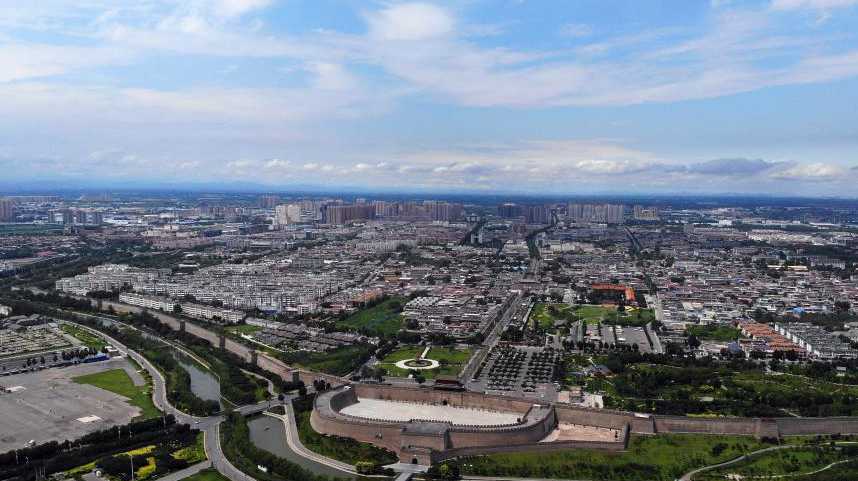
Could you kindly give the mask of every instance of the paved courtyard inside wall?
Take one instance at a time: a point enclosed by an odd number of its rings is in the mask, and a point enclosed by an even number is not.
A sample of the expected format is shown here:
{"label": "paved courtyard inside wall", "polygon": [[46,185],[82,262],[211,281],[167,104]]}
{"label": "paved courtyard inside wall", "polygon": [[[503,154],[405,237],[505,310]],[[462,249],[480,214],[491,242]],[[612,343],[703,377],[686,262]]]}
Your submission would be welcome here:
{"label": "paved courtyard inside wall", "polygon": [[[133,372],[126,358],[120,358],[105,362],[50,369],[22,374],[0,377],[0,385],[13,391],[0,393],[0,452],[23,447],[30,439],[40,443],[52,440],[75,439],[87,433],[103,429],[118,424],[125,424],[139,414],[140,409],[125,402],[126,398],[90,385],[77,384],[70,379],[74,377],[120,368]],[[131,376],[136,385],[143,381],[139,376]]]}
{"label": "paved courtyard inside wall", "polygon": [[346,407],[340,412],[352,416],[402,422],[414,419],[441,421],[448,421],[457,425],[503,425],[516,423],[521,415],[517,413],[492,411],[458,407],[393,401],[365,398],[359,398],[359,402]]}

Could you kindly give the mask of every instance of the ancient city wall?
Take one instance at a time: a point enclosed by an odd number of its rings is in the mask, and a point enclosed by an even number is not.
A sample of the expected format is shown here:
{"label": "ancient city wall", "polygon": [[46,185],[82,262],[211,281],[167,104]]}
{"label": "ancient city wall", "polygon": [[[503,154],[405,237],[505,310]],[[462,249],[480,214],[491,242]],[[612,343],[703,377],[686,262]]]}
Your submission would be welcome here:
{"label": "ancient city wall", "polygon": [[[256,357],[256,365],[262,369],[280,377],[285,380],[291,380],[294,369],[281,361],[262,353],[255,356],[253,349],[235,340],[193,322],[173,316],[157,310],[146,310],[165,325],[176,331],[181,330],[183,326],[186,333],[207,341],[214,347],[221,347],[249,362],[253,362],[254,357]],[[312,385],[313,381],[323,379],[335,387],[347,383],[344,379],[336,376],[300,370],[298,378],[307,385]],[[102,300],[102,310],[110,306],[118,313],[140,313],[145,310],[141,307],[108,300]],[[72,297],[89,300],[93,306],[98,306],[98,300],[77,296]]]}
{"label": "ancient city wall", "polygon": [[[593,426],[620,430],[633,423],[636,419],[634,415],[630,413],[618,411],[599,409],[591,409],[573,406],[557,405],[556,407],[558,422],[565,423]],[[646,423],[647,419],[636,418],[642,420],[641,427],[645,430]]]}
{"label": "ancient city wall", "polygon": [[501,446],[510,444],[521,445],[532,443],[537,443],[551,433],[557,425],[557,417],[554,409],[550,408],[543,412],[535,413],[532,419],[528,416],[522,425],[510,427],[490,428],[474,428],[454,426],[449,430],[449,436],[452,448],[469,447]]}
{"label": "ancient city wall", "polygon": [[435,390],[430,388],[403,387],[375,384],[357,384],[353,387],[357,390],[358,397],[431,404],[442,404],[446,401],[448,405],[459,407],[521,413],[523,415],[531,409],[533,402],[499,396],[493,396],[480,393]]}
{"label": "ancient city wall", "polygon": [[402,428],[401,423],[394,423],[378,421],[363,421],[341,417],[322,416],[320,409],[314,409],[310,416],[311,425],[315,431],[320,433],[345,437],[372,444],[388,449],[399,454],[401,444],[400,436]]}
{"label": "ancient city wall", "polygon": [[813,435],[826,433],[829,434],[858,434],[858,418],[852,417],[831,417],[829,418],[777,418],[775,421],[777,425],[780,435],[784,436],[795,435]]}
{"label": "ancient city wall", "polygon": [[711,434],[752,435],[757,435],[760,422],[760,420],[755,418],[698,418],[678,416],[654,416],[655,429],[656,433],[688,433]]}

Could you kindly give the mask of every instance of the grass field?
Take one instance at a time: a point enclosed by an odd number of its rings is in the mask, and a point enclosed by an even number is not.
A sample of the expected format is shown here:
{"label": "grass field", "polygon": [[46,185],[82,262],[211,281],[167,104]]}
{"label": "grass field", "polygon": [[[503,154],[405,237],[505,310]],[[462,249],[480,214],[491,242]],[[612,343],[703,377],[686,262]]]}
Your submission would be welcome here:
{"label": "grass field", "polygon": [[180,481],[228,481],[230,480],[219,473],[219,472],[212,468],[210,468],[201,471],[191,476],[184,478]]}
{"label": "grass field", "polygon": [[401,307],[407,302],[407,298],[393,297],[382,302],[375,306],[357,311],[341,321],[337,322],[337,327],[341,329],[349,329],[373,336],[394,336],[400,330],[403,320],[401,314]]}
{"label": "grass field", "polygon": [[348,346],[344,346],[324,352],[295,351],[286,353],[277,353],[277,357],[285,362],[298,365],[314,371],[343,376],[358,368],[371,356],[372,346],[365,344],[356,344]]}
{"label": "grass field", "polygon": [[686,328],[686,334],[695,336],[701,340],[708,340],[724,342],[733,341],[739,338],[741,334],[740,330],[735,328],[730,325],[691,325]]}
{"label": "grass field", "polygon": [[751,437],[708,435],[686,435],[672,434],[652,436],[632,436],[628,450],[620,453],[580,449],[544,452],[496,454],[487,456],[463,459],[460,463],[463,474],[486,476],[500,476],[587,479],[611,481],[664,481],[673,480],[695,468],[729,460],[765,446]]}
{"label": "grass field", "polygon": [[187,461],[189,465],[206,460],[207,458],[204,446],[204,434],[200,431],[197,436],[194,444],[180,449],[173,454],[176,459],[181,459]]}
{"label": "grass field", "polygon": [[[473,352],[471,349],[459,350],[452,347],[433,346],[426,357],[437,361],[441,364],[437,369],[419,370],[426,379],[432,379],[439,375],[458,375],[470,358]],[[390,376],[405,377],[409,376],[409,370],[396,367],[395,363],[402,360],[415,359],[423,352],[426,346],[408,346],[393,351],[380,361],[379,366],[387,370]]]}
{"label": "grass field", "polygon": [[573,308],[567,304],[556,304],[536,303],[532,309],[529,321],[535,327],[544,330],[549,330],[554,327],[555,321],[568,319],[569,320],[574,320]]}
{"label": "grass field", "polygon": [[71,379],[78,384],[88,384],[114,393],[125,397],[129,399],[129,404],[140,408],[141,412],[140,417],[148,419],[160,416],[160,412],[154,405],[151,398],[151,393],[148,386],[135,386],[128,374],[122,369],[116,369],[77,377]]}
{"label": "grass field", "polygon": [[74,325],[65,323],[61,325],[62,332],[72,336],[82,342],[85,346],[100,351],[108,344],[102,338],[86,330]]}
{"label": "grass field", "polygon": [[845,454],[840,449],[827,446],[809,446],[774,451],[755,456],[749,460],[727,467],[710,471],[700,475],[695,479],[710,481],[725,479],[728,474],[737,474],[744,477],[767,476],[781,476],[788,475],[798,477],[818,470],[835,462],[855,458],[854,454]]}
{"label": "grass field", "polygon": [[245,324],[238,325],[225,327],[226,331],[230,332],[234,334],[243,334],[250,335],[255,333],[263,329],[262,327]]}
{"label": "grass field", "polygon": [[[63,472],[69,477],[74,478],[91,472],[95,469],[97,461],[93,461],[82,465]],[[116,454],[143,455],[151,452],[157,447],[154,445],[149,445]],[[139,474],[138,468],[134,471]]]}

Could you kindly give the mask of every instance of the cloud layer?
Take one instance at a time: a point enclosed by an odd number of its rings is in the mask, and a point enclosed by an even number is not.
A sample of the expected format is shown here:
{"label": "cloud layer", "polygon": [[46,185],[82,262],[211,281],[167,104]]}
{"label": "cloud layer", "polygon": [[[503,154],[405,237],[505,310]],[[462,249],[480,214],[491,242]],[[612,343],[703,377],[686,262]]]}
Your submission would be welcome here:
{"label": "cloud layer", "polygon": [[[316,24],[344,9],[341,4],[292,5],[274,0],[149,0],[142,2],[47,0],[24,5],[0,5],[0,119],[0,161],[19,178],[101,176],[105,178],[183,176],[193,181],[225,178],[275,183],[341,183],[382,186],[408,178],[408,184],[428,188],[539,190],[615,189],[618,178],[630,189],[787,190],[802,186],[819,194],[825,184],[849,183],[855,173],[854,139],[834,150],[826,146],[803,146],[801,152],[729,144],[674,148],[671,131],[684,129],[680,122],[665,126],[657,140],[637,138],[649,131],[646,119],[628,132],[611,126],[658,109],[661,116],[674,105],[724,101],[739,94],[760,95],[775,88],[824,85],[858,78],[858,43],[848,24],[856,19],[856,0],[775,0],[752,6],[717,2],[696,18],[674,18],[671,24],[599,24],[572,9],[548,27],[526,24],[525,6],[515,5],[491,13],[472,6],[413,2],[372,3],[348,12],[340,23]],[[554,129],[548,136],[522,125],[521,134],[493,133],[503,121],[514,126],[529,116]],[[573,119],[586,128],[582,115],[613,116],[585,135],[555,127]],[[445,126],[445,119],[471,118],[488,126],[459,133]],[[736,118],[749,114],[733,104]]]}

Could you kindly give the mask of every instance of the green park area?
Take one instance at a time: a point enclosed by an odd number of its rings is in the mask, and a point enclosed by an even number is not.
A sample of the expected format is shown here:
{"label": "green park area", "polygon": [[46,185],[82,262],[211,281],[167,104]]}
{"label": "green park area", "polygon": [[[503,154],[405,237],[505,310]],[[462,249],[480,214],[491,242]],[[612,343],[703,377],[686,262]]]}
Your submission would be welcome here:
{"label": "green park area", "polygon": [[[440,375],[447,375],[456,376],[465,366],[473,353],[472,349],[460,349],[450,346],[433,346],[424,358],[438,361],[439,367],[432,369],[423,369],[418,372],[427,379],[432,379]],[[379,361],[378,367],[384,368],[389,376],[400,377],[407,377],[411,370],[399,368],[395,364],[399,361],[418,358],[425,351],[425,346],[406,346],[392,352]]]}
{"label": "green park area", "polygon": [[66,334],[70,335],[83,343],[86,347],[94,349],[97,351],[101,351],[108,343],[101,337],[94,334],[87,330],[72,324],[63,323],[61,326],[62,331]]}
{"label": "green park area", "polygon": [[767,477],[793,479],[858,479],[844,474],[847,469],[854,475],[858,470],[858,447],[853,441],[844,443],[833,443],[808,446],[786,446],[782,449],[773,450],[753,456],[748,459],[726,467],[711,470],[697,475],[694,480],[703,481],[712,481],[728,479],[755,479]]}
{"label": "green park area", "polygon": [[[79,480],[84,475],[90,473],[97,468],[101,467],[105,459],[120,457],[135,457],[134,479],[140,481],[161,476],[168,472],[177,470],[203,461],[207,459],[203,446],[204,438],[200,431],[190,444],[183,445],[176,449],[169,443],[162,445],[151,444],[126,451],[78,466],[64,472],[66,477]],[[122,479],[116,476],[106,476],[105,479]],[[226,478],[210,478],[214,481],[219,481]],[[203,470],[211,471],[220,476],[215,470]]]}
{"label": "green park area", "polygon": [[344,319],[337,321],[336,327],[341,330],[352,330],[360,332],[366,335],[381,337],[393,337],[400,330],[403,320],[401,315],[402,307],[408,300],[400,297],[392,297],[381,302],[377,305],[356,311]]}
{"label": "green park area", "polygon": [[71,379],[78,384],[88,384],[114,393],[124,397],[128,398],[128,403],[141,409],[140,417],[147,419],[160,416],[160,412],[154,405],[152,401],[150,387],[146,385],[142,386],[135,386],[128,374],[122,369],[115,369],[77,377]]}
{"label": "green park area", "polygon": [[663,434],[654,436],[644,436],[632,435],[626,452],[612,452],[582,449],[540,452],[496,454],[462,459],[459,463],[462,474],[478,476],[583,479],[614,481],[671,481],[696,468],[731,460],[743,454],[767,447],[750,436],[738,436]]}
{"label": "green park area", "polygon": [[815,417],[824,416],[858,416],[858,406],[854,401],[858,396],[858,386],[839,383],[822,377],[779,371],[766,372],[754,361],[734,360],[727,364],[716,364],[704,359],[671,360],[634,353],[617,353],[593,357],[594,362],[606,365],[613,373],[605,378],[593,377],[586,380],[588,390],[602,393],[606,407],[633,411],[670,415],[730,416],[768,417],[791,416]]}
{"label": "green park area", "polygon": [[693,335],[700,340],[708,340],[722,342],[726,342],[733,341],[739,338],[741,334],[740,330],[731,325],[715,324],[710,324],[706,325],[690,325],[686,328],[686,332],[689,336]]}
{"label": "green park area", "polygon": [[240,334],[251,335],[263,329],[262,327],[245,324],[238,324],[240,325],[229,326],[225,328],[226,331],[237,335]]}
{"label": "green park area", "polygon": [[275,355],[284,362],[306,368],[306,369],[340,376],[344,376],[359,368],[371,355],[374,347],[367,344],[356,344],[347,346],[343,346],[324,352],[295,351],[287,352],[279,352]]}
{"label": "green park area", "polygon": [[612,305],[579,305],[536,303],[533,308],[530,318],[534,326],[543,329],[551,329],[557,321],[583,321],[589,324],[601,323],[628,326],[642,326],[655,320],[653,309],[629,307],[624,307],[622,311],[618,312],[617,307]]}
{"label": "green park area", "polygon": [[531,326],[543,330],[549,330],[553,329],[557,321],[572,321],[576,320],[571,306],[567,304],[558,304],[536,303],[533,308],[530,315]]}

